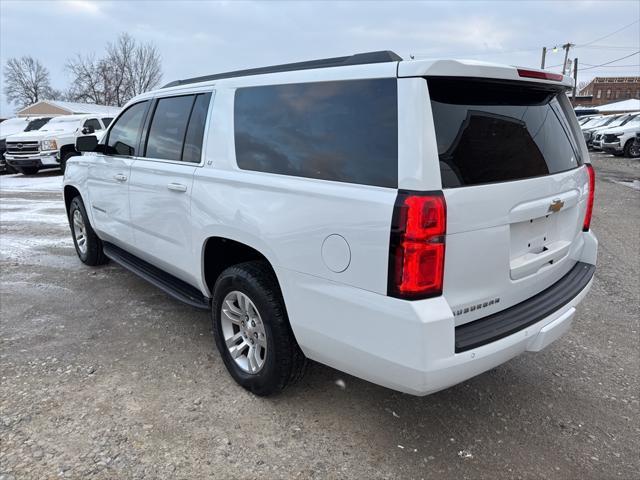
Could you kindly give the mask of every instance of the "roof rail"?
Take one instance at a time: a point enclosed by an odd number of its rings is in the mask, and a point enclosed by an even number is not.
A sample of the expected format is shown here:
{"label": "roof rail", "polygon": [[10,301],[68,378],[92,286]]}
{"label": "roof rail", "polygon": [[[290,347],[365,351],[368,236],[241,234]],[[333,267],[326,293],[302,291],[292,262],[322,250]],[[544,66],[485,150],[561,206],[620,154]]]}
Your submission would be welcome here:
{"label": "roof rail", "polygon": [[376,51],[374,52],[360,53],[349,56],[337,57],[263,67],[244,70],[240,70],[185,79],[173,81],[160,88],[166,88],[189,84],[220,79],[247,76],[301,70],[333,67],[358,65],[401,61],[403,59],[392,51]]}

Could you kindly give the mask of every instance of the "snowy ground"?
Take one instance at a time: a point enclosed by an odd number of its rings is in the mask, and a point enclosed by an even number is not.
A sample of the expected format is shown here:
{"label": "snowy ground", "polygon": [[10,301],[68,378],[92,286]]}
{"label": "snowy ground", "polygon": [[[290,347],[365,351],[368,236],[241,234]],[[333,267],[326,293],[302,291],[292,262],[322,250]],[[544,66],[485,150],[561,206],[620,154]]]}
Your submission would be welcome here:
{"label": "snowy ground", "polygon": [[61,257],[48,254],[52,249],[70,256],[75,254],[69,231],[62,195],[62,176],[59,171],[45,171],[33,176],[25,176],[21,174],[0,176],[0,225],[1,229],[0,240],[0,259],[27,263],[36,262],[43,264],[59,264]]}
{"label": "snowy ground", "polygon": [[56,171],[45,171],[33,176],[25,176],[21,174],[9,175],[0,176],[0,191],[62,191],[62,185],[63,177],[60,172]]}

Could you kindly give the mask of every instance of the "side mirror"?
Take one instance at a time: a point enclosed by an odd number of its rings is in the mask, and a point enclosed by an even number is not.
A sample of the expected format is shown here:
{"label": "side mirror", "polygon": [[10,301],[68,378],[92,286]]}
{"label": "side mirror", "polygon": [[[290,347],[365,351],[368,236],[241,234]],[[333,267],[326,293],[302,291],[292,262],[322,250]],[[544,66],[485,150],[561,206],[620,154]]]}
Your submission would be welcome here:
{"label": "side mirror", "polygon": [[84,127],[83,128],[81,132],[81,133],[85,135],[92,134],[95,132],[95,128],[94,127],[89,125]]}
{"label": "side mirror", "polygon": [[78,137],[76,140],[76,150],[79,152],[96,152],[98,144],[98,138],[94,135],[90,135],[88,136]]}

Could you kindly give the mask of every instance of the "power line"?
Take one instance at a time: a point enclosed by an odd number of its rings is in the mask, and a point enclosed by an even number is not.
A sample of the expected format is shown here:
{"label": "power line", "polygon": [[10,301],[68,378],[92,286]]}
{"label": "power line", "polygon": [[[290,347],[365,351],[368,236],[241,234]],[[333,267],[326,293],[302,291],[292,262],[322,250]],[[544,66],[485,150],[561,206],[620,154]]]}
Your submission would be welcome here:
{"label": "power line", "polygon": [[576,47],[583,47],[594,44],[595,43],[601,40],[608,38],[617,33],[639,22],[640,22],[640,20],[635,20],[635,21],[622,27],[617,30],[597,39],[578,46]]}
{"label": "power line", "polygon": [[576,49],[580,48],[593,49],[604,49],[615,50],[634,49],[638,47],[636,46],[618,46],[598,45],[590,45],[592,46],[580,47],[581,46],[576,47]]}
{"label": "power line", "polygon": [[[627,65],[608,65],[608,67],[623,68],[636,67],[640,67],[640,64],[629,64]],[[590,67],[597,68],[598,66],[596,65],[584,63],[581,64]]]}
{"label": "power line", "polygon": [[608,65],[627,58],[631,57],[640,53],[640,51],[637,51],[631,54],[602,64],[591,66],[580,70],[582,70],[582,71],[600,67]]}

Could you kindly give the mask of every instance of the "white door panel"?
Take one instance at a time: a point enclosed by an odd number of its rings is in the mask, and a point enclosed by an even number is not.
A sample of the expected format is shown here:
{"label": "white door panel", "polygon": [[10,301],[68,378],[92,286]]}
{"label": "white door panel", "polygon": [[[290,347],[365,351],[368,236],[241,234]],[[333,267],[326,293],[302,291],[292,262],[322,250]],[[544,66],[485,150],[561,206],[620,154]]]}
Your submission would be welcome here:
{"label": "white door panel", "polygon": [[125,247],[134,244],[129,212],[128,192],[130,169],[133,159],[126,157],[96,155],[88,165],[87,185],[90,203],[87,207],[91,209],[94,223],[93,227],[103,239]]}
{"label": "white door panel", "polygon": [[144,259],[186,281],[192,283],[195,276],[191,268],[191,215],[190,206],[194,171],[199,168],[192,164],[167,162],[143,159],[136,159],[131,168],[129,184],[131,217],[135,240],[136,253]]}

